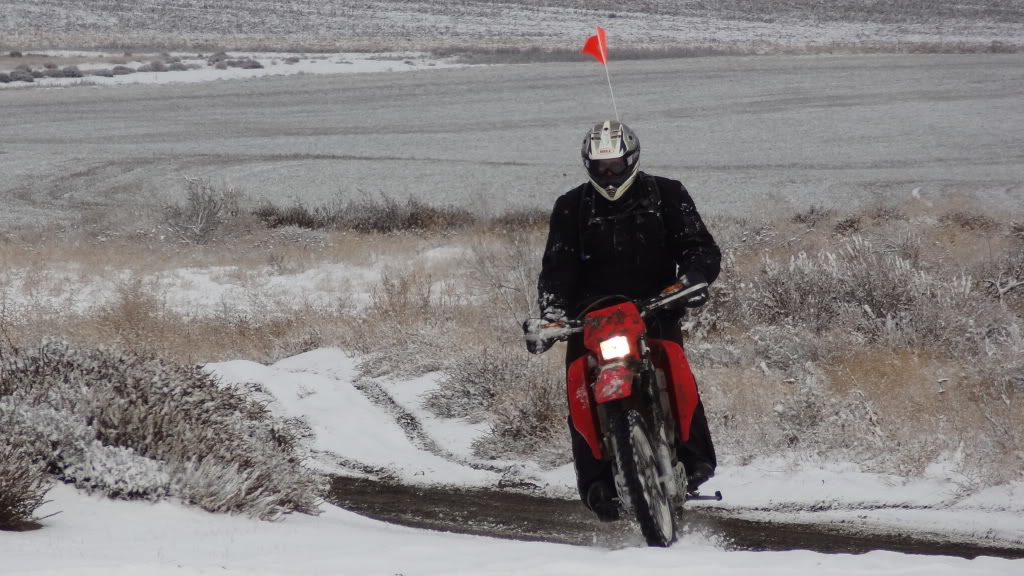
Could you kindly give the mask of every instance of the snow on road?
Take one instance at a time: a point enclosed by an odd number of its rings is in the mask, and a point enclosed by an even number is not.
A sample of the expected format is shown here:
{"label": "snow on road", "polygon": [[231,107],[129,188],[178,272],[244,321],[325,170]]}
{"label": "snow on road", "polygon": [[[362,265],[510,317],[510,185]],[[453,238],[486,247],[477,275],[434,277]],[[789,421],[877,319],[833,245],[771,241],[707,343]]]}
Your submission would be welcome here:
{"label": "snow on road", "polygon": [[114,501],[83,495],[68,486],[56,486],[41,513],[62,513],[45,521],[45,529],[32,532],[4,534],[0,539],[0,574],[103,576],[186,576],[198,574],[248,575],[474,575],[478,576],[516,574],[568,576],[602,574],[712,574],[723,576],[738,574],[777,575],[858,575],[945,576],[1021,574],[1024,561],[981,558],[970,560],[876,552],[860,555],[828,555],[802,551],[763,553],[723,551],[712,542],[694,535],[667,550],[638,548],[609,550],[542,543],[518,542],[418,530],[383,524],[328,505],[320,517],[291,516],[275,524],[207,513],[168,502],[156,504]]}

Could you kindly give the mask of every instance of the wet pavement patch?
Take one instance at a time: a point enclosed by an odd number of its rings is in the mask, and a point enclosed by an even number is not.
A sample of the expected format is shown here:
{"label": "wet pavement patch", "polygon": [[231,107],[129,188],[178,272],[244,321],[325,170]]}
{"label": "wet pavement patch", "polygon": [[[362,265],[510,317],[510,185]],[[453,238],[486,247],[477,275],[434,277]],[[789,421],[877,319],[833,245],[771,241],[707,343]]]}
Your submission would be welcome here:
{"label": "wet pavement patch", "polygon": [[[609,548],[644,546],[637,527],[628,522],[600,523],[580,502],[507,491],[439,486],[414,486],[341,476],[332,478],[329,500],[338,506],[371,518],[405,526],[526,541],[540,541]],[[836,525],[765,522],[736,517],[732,511],[704,506],[686,509],[681,519],[682,538],[698,536],[732,550],[765,551],[806,550],[827,553],[862,553],[879,550],[918,554],[968,557],[987,556],[1024,559],[1024,550],[990,545],[929,540],[904,533],[872,533]]]}

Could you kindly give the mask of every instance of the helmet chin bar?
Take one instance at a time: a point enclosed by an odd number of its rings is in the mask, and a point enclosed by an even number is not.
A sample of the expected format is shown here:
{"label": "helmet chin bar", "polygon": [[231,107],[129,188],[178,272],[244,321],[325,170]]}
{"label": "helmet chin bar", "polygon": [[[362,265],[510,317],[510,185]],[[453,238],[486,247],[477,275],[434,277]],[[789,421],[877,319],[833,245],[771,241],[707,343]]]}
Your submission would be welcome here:
{"label": "helmet chin bar", "polygon": [[633,171],[629,177],[624,183],[617,187],[603,187],[593,180],[593,178],[589,178],[593,188],[606,199],[613,202],[622,198],[635,180],[638,174],[638,164],[633,167]]}

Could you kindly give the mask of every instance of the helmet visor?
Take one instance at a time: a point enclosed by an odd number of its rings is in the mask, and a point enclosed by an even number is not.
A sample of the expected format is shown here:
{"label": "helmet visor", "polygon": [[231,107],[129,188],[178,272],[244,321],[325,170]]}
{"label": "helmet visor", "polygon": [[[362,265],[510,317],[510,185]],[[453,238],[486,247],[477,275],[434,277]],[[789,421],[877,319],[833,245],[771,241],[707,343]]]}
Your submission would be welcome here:
{"label": "helmet visor", "polygon": [[626,158],[620,157],[621,158],[607,159],[591,160],[588,167],[591,178],[600,185],[604,186],[621,184],[629,174],[629,167]]}
{"label": "helmet visor", "polygon": [[627,173],[630,168],[625,158],[611,158],[604,160],[591,160],[589,170],[594,179],[599,181],[603,179],[614,179]]}

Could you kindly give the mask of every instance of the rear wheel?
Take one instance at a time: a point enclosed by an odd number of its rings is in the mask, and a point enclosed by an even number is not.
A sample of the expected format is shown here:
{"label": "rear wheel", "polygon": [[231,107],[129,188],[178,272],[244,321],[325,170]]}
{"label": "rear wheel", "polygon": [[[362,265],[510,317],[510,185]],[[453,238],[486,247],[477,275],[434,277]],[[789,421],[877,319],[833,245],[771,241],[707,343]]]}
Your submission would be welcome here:
{"label": "rear wheel", "polygon": [[672,505],[664,482],[674,481],[673,470],[661,470],[653,439],[640,413],[635,410],[627,409],[612,415],[610,422],[613,426],[613,438],[617,466],[628,494],[629,501],[648,545],[666,547],[672,543],[675,537],[675,520]]}

